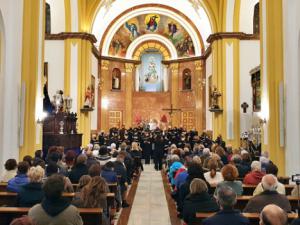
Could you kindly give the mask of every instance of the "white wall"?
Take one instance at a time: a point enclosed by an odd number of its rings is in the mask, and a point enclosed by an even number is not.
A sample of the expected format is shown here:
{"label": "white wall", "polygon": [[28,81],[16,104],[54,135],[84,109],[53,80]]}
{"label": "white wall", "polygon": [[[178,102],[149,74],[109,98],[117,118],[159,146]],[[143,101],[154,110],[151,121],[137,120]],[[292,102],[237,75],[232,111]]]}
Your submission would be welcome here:
{"label": "white wall", "polygon": [[212,74],[212,54],[210,54],[206,61],[206,130],[213,130],[212,117],[212,112],[209,111],[209,76],[213,75]]}
{"label": "white wall", "polygon": [[249,130],[255,121],[257,121],[257,117],[253,111],[252,96],[251,77],[249,72],[254,68],[260,65],[260,41],[258,40],[256,41],[253,40],[249,41],[240,41],[240,106],[245,101],[249,106],[247,109],[247,113],[243,113],[243,111],[241,108],[240,119],[240,133],[244,132]]}
{"label": "white wall", "polygon": [[50,5],[51,15],[51,33],[55,34],[56,33],[64,32],[65,30],[65,5],[64,0],[46,0],[46,2]]}
{"label": "white wall", "polygon": [[1,96],[4,108],[3,106],[1,117],[3,128],[0,132],[2,139],[0,143],[0,172],[2,171],[4,162],[9,158],[14,158],[18,159],[19,155],[18,136],[19,128],[19,94],[21,78],[22,36],[23,14],[23,1],[17,0],[0,0],[0,10],[2,15],[4,28],[4,46],[0,47],[4,49],[4,56],[1,64],[3,71],[1,80],[2,92]]}
{"label": "white wall", "polygon": [[91,116],[91,130],[97,130],[98,112],[98,77],[98,59],[91,53],[90,52],[91,56],[91,62],[92,66],[91,70],[91,74],[94,75],[95,79],[95,104],[94,111],[92,111]]}
{"label": "white wall", "polygon": [[255,5],[260,1],[258,0],[241,0],[240,11],[240,32],[249,33],[249,34],[253,33],[253,23],[254,9]]}
{"label": "white wall", "polygon": [[300,9],[300,0],[283,0],[284,15],[284,54],[285,68],[284,72],[285,78],[285,83],[286,105],[285,104],[286,115],[286,175],[291,175],[300,172],[300,152],[299,148],[300,144],[300,97],[299,99],[300,93],[300,17],[299,13]]}
{"label": "white wall", "polygon": [[45,62],[48,62],[48,88],[49,96],[51,100],[53,99],[53,95],[55,94],[57,90],[64,90],[64,68],[65,64],[64,57],[64,41],[62,40],[46,40],[45,43],[45,53],[44,58]]}

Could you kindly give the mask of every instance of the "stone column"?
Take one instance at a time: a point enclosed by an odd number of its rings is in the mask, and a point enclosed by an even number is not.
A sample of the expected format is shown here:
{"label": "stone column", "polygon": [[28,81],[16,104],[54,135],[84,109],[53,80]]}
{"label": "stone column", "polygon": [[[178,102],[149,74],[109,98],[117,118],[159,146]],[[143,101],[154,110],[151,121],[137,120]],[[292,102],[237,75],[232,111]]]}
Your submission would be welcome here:
{"label": "stone column", "polygon": [[109,126],[108,109],[107,105],[103,104],[102,104],[104,99],[105,102],[105,100],[110,101],[107,99],[110,88],[109,69],[109,61],[107,60],[101,60],[101,69],[100,80],[101,96],[100,94],[101,102],[101,114],[100,118],[101,122],[101,130],[107,131],[109,130]]}
{"label": "stone column", "polygon": [[125,111],[124,120],[126,128],[128,128],[132,126],[132,101],[133,83],[134,65],[133,63],[125,63],[126,76],[125,79]]}
{"label": "stone column", "polygon": [[205,112],[205,95],[204,93],[205,87],[202,86],[202,81],[204,76],[203,69],[203,65],[204,65],[203,61],[199,60],[200,61],[195,61],[195,76],[194,86],[196,103],[195,118],[195,122],[196,122],[195,126],[196,130],[200,132],[201,133],[205,128],[205,121],[204,117],[205,113],[202,112]]}
{"label": "stone column", "polygon": [[[173,107],[174,108],[178,108],[178,100],[179,82],[179,65],[178,63],[174,63],[170,65],[171,77],[171,103]],[[174,112],[172,116],[172,125],[173,127],[177,126],[176,127],[180,126],[180,119],[181,113],[179,112]]]}

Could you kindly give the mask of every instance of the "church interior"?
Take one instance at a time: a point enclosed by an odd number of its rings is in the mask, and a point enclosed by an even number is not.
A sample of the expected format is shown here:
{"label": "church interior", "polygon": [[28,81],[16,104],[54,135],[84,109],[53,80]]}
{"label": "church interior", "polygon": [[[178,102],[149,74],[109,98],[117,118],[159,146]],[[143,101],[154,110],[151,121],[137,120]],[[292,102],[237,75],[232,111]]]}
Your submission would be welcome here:
{"label": "church interior", "polygon": [[[144,169],[134,176],[126,187],[127,202],[121,193],[125,206],[115,212],[114,220],[90,222],[84,210],[80,211],[84,224],[116,224],[120,225],[159,224],[219,224],[201,221],[200,214],[197,222],[186,219],[185,214],[175,196],[177,190],[171,174],[173,157],[177,149],[182,165],[189,175],[188,157],[192,162],[197,154],[204,171],[210,171],[210,163],[205,167],[203,157],[207,148],[212,159],[216,153],[224,164],[216,170],[221,174],[227,165],[234,164],[241,176],[241,171],[232,157],[237,154],[244,161],[243,153],[251,155],[251,171],[255,166],[255,162],[259,162],[262,169],[266,160],[277,168],[278,180],[284,184],[292,209],[297,209],[296,200],[300,198],[287,191],[300,183],[295,175],[300,173],[300,102],[298,98],[300,91],[300,0],[67,0],[0,0],[0,174],[7,173],[7,159],[15,159],[20,164],[27,156],[36,157],[36,152],[42,152],[45,172],[49,163],[50,148],[62,148],[60,159],[66,165],[69,150],[76,153],[75,161],[79,161],[81,150],[89,160],[88,150],[99,162],[102,148],[106,146],[110,152],[109,157],[118,159],[123,156],[114,156],[114,149],[122,149],[122,143],[134,149],[135,142],[142,153],[140,164],[133,160],[138,165],[144,164]],[[1,195],[1,185],[6,182],[0,175],[0,218],[7,218],[7,208],[2,205],[6,190]],[[247,223],[225,222],[221,224],[278,224],[264,222],[261,213]],[[160,137],[164,140],[163,154],[157,153],[161,142]],[[290,222],[296,217],[288,210],[286,218]],[[152,200],[151,195],[157,196],[158,210]],[[238,209],[245,210],[250,205]],[[16,215],[26,214],[18,211]],[[264,208],[268,217],[268,208]],[[35,214],[30,210],[28,215]]]}

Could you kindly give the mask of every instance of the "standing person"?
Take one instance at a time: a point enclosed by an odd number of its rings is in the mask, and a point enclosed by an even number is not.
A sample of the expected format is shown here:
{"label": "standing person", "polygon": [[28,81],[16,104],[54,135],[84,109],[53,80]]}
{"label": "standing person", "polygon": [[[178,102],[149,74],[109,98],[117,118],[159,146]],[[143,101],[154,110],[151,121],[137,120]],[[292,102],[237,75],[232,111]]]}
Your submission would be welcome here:
{"label": "standing person", "polygon": [[134,172],[137,176],[139,174],[139,170],[140,168],[143,172],[144,168],[143,170],[143,165],[141,161],[142,155],[142,150],[139,146],[137,142],[132,142],[131,151],[130,153],[132,158],[133,158],[134,168]]}
{"label": "standing person", "polygon": [[141,145],[141,146],[143,150],[143,157],[145,160],[145,164],[150,164],[150,160],[151,156],[152,145],[149,133],[147,132],[145,132]]}
{"label": "standing person", "polygon": [[43,225],[47,224],[58,225],[64,224],[65,225],[83,225],[82,219],[76,207],[71,205],[66,199],[62,198],[62,194],[64,190],[64,180],[62,176],[57,174],[54,174],[45,181],[43,188],[45,195],[45,197],[41,203],[34,206],[28,211],[28,216],[35,221],[36,225]]}
{"label": "standing person", "polygon": [[162,162],[164,155],[164,144],[165,146],[164,139],[161,137],[163,136],[158,135],[156,138],[154,144],[155,142],[154,155],[153,153],[154,158],[155,170],[161,170],[162,168]]}

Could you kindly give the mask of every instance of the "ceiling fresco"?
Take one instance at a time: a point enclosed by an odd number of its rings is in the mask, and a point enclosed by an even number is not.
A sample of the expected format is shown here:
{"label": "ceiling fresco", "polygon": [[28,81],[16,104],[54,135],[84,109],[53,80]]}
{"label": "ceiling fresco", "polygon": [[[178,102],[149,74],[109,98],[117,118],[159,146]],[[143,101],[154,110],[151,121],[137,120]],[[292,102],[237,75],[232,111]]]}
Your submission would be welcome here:
{"label": "ceiling fresco", "polygon": [[158,14],[147,14],[143,15],[140,15],[129,20],[124,23],[118,30],[115,34],[110,44],[109,53],[110,56],[119,57],[126,57],[126,52],[130,44],[137,38],[143,35],[152,34],[156,34],[161,35],[170,40],[173,44],[177,50],[177,54],[179,58],[195,56],[195,50],[194,45],[190,36],[186,30],[175,20],[167,16]]}

